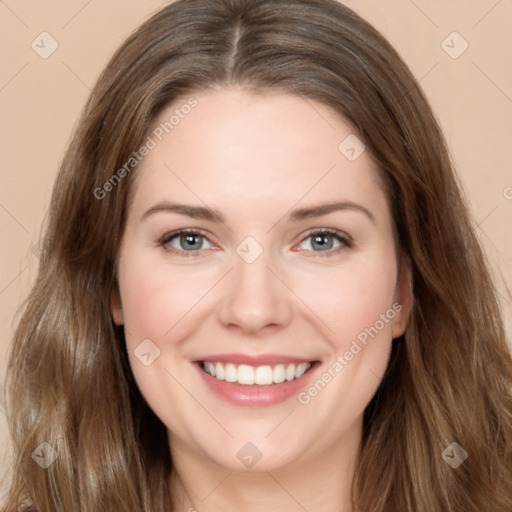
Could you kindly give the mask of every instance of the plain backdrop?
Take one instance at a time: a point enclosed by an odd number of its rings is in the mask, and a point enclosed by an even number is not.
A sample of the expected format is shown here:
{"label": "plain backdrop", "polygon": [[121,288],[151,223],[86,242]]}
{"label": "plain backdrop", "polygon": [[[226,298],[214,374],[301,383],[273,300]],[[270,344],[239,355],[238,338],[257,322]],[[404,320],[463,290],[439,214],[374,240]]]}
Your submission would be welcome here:
{"label": "plain backdrop", "polygon": [[[59,163],[78,116],[100,72],[113,52],[138,25],[167,2],[152,0],[0,0],[0,40],[2,64],[0,70],[0,153],[1,157],[0,200],[1,254],[0,279],[0,380],[4,378],[7,352],[11,340],[16,311],[29,290],[37,271],[40,227],[48,206],[52,187]],[[346,4],[367,19],[389,39],[407,63],[426,93],[444,131],[471,207],[478,233],[493,268],[509,333],[512,301],[506,285],[512,283],[512,136],[512,38],[512,0],[346,0]],[[0,402],[0,471],[9,471],[10,449],[7,429],[8,421]]]}

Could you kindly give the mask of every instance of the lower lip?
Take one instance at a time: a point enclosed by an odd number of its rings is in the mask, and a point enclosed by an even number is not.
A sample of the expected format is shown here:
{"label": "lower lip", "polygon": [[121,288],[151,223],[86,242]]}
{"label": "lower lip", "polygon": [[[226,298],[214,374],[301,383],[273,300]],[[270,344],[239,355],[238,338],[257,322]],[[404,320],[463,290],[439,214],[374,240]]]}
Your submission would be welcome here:
{"label": "lower lip", "polygon": [[195,363],[204,381],[210,390],[228,402],[236,406],[257,407],[266,407],[278,404],[285,401],[298,394],[307,384],[318,364],[316,361],[307,372],[299,378],[278,384],[266,385],[262,386],[258,385],[243,385],[219,380],[205,372],[202,368],[202,363]]}

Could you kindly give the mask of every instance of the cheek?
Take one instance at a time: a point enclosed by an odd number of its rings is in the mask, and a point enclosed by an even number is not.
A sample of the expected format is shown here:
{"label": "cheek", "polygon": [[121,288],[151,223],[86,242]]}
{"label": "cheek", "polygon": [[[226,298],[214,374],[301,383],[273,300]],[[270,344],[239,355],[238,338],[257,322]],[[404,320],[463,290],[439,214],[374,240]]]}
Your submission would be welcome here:
{"label": "cheek", "polygon": [[[151,338],[162,344],[165,338],[167,343],[175,337],[176,329],[180,331],[186,323],[182,321],[187,315],[206,295],[211,286],[209,276],[202,273],[200,278],[193,269],[168,269],[165,264],[144,264],[144,259],[134,256],[125,259],[120,267],[120,287],[125,326],[132,343],[136,343],[138,339]],[[172,330],[174,335],[169,335]]]}
{"label": "cheek", "polygon": [[188,382],[191,378],[191,365],[184,365],[182,359],[183,355],[176,347],[180,340],[185,339],[195,323],[191,324],[187,320],[192,317],[192,310],[205,295],[211,286],[208,277],[198,279],[193,270],[175,269],[171,272],[165,263],[150,262],[141,254],[134,252],[120,259],[119,280],[125,326],[125,332],[129,362],[138,387],[150,406],[165,424],[183,436],[187,435],[181,418],[197,414],[197,409],[180,383]]}
{"label": "cheek", "polygon": [[373,264],[348,268],[335,268],[319,281],[318,276],[304,277],[300,286],[300,294],[325,326],[326,337],[335,345],[338,352],[346,349],[347,344],[358,337],[363,338],[369,329],[375,337],[375,326],[383,339],[391,336],[393,319],[396,313],[393,307],[396,284],[396,270],[394,265],[377,262]]}
{"label": "cheek", "polygon": [[[392,343],[392,331],[393,321],[401,307],[395,304],[396,270],[392,263],[384,265],[377,259],[374,264],[350,269],[339,269],[330,273],[323,287],[305,299],[318,316],[327,327],[323,329],[324,337],[329,344],[328,353],[324,367],[315,380],[298,395],[299,403],[305,406],[305,411],[315,410],[315,417],[320,424],[329,422],[339,430],[347,428],[348,423],[361,416],[364,410],[376,391],[386,370]],[[393,257],[388,260],[393,263]]]}

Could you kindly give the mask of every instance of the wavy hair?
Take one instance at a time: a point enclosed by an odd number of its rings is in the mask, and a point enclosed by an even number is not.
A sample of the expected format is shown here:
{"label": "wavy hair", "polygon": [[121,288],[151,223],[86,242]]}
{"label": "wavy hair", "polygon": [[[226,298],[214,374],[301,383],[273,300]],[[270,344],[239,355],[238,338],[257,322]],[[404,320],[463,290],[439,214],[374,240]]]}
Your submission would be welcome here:
{"label": "wavy hair", "polygon": [[[394,341],[388,371],[364,414],[364,433],[352,490],[354,512],[510,512],[512,508],[512,364],[495,290],[438,123],[414,77],[389,43],[368,23],[336,0],[177,0],[155,14],[127,39],[104,69],[84,109],[57,176],[45,225],[44,245],[37,278],[20,316],[9,356],[6,399],[15,457],[4,511],[32,510],[41,512],[170,511],[168,479],[172,466],[165,427],[142,399],[128,364],[123,330],[112,322],[109,299],[116,288],[116,262],[136,167],[102,200],[95,194],[143,143],[153,118],[174,99],[199,91],[234,84],[255,92],[282,91],[324,103],[346,118],[363,140],[384,181],[400,249],[412,263],[414,306],[405,335]],[[30,455],[44,441],[60,454],[53,464],[43,471]],[[443,450],[456,441],[470,454],[456,471],[442,459]]]}

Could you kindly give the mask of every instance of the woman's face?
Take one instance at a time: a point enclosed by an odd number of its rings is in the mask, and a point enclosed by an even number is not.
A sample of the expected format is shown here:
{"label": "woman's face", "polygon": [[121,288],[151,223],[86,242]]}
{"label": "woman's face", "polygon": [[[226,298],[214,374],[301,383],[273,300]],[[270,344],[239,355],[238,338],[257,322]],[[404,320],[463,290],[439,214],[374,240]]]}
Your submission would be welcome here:
{"label": "woman's face", "polygon": [[231,470],[269,470],[310,461],[322,454],[345,453],[347,446],[356,446],[360,438],[363,412],[379,385],[386,368],[393,338],[403,334],[409,312],[410,300],[407,266],[398,274],[389,205],[369,155],[343,119],[325,105],[290,94],[253,94],[232,87],[181,98],[163,111],[151,127],[147,153],[140,165],[119,256],[119,296],[112,299],[114,321],[125,326],[127,347],[133,374],[148,404],[168,428],[171,448]]}

